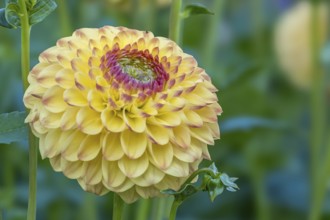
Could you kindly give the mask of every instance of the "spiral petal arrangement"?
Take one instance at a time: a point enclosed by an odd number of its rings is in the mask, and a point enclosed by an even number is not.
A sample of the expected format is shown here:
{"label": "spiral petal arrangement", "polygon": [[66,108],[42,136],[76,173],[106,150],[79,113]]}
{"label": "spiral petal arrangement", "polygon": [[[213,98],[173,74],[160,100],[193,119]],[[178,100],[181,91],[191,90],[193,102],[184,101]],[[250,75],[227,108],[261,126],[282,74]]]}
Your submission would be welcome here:
{"label": "spiral petal arrangement", "polygon": [[106,26],[98,29],[85,28],[75,31],[72,36],[60,39],[55,46],[48,49],[40,55],[39,62],[31,71],[28,78],[30,84],[24,95],[25,106],[30,110],[26,120],[39,140],[41,157],[48,158],[55,171],[63,172],[68,178],[77,179],[84,190],[101,195],[109,191],[117,192],[128,204],[139,198],[148,198],[160,195],[160,190],[171,188],[177,190],[190,174],[195,171],[203,158],[210,159],[207,145],[213,145],[220,135],[217,118],[222,111],[215,93],[217,89],[212,84],[210,78],[203,69],[198,67],[195,59],[181,50],[173,41],[160,37],[154,37],[152,33],[119,27]]}

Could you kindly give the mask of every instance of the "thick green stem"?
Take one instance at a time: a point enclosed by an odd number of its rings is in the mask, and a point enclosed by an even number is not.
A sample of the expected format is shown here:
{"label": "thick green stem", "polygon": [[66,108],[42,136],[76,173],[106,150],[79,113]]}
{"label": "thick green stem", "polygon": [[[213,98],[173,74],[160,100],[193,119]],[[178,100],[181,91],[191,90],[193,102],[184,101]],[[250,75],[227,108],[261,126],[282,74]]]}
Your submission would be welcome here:
{"label": "thick green stem", "polygon": [[138,207],[137,218],[135,219],[140,220],[144,220],[148,219],[149,212],[150,208],[150,199],[141,199],[139,202]]}
{"label": "thick green stem", "polygon": [[124,206],[124,202],[120,197],[118,194],[114,193],[113,198],[113,216],[112,220],[121,220],[122,218],[123,210]]}
{"label": "thick green stem", "polygon": [[[21,64],[22,78],[24,89],[25,90],[27,89],[28,85],[27,77],[30,69],[30,27],[28,14],[25,2],[24,0],[19,0],[20,13],[21,29]],[[36,220],[36,202],[37,180],[37,140],[29,129],[29,194],[28,205],[27,220]]]}
{"label": "thick green stem", "polygon": [[[311,207],[309,219],[312,220],[316,220],[320,218],[322,203],[322,193],[320,194],[319,190],[323,191],[324,185],[320,180],[322,179],[322,175],[320,167],[321,163],[320,163],[322,147],[326,122],[325,118],[326,112],[324,85],[323,83],[324,79],[322,69],[319,62],[320,60],[320,49],[318,19],[318,8],[320,7],[313,3],[311,11],[312,16],[311,29],[311,39],[312,67],[312,71],[313,81],[312,85],[311,108],[311,177],[312,180],[311,185]],[[326,157],[321,159],[327,159]]]}
{"label": "thick green stem", "polygon": [[178,207],[180,206],[181,202],[174,200],[171,207],[170,213],[169,220],[174,220],[176,219],[176,215]]}
{"label": "thick green stem", "polygon": [[181,18],[181,14],[182,0],[172,0],[171,10],[170,15],[169,34],[169,38],[179,44],[181,43],[181,25],[182,23]]}
{"label": "thick green stem", "polygon": [[58,7],[58,11],[60,20],[61,30],[63,36],[68,36],[72,33],[71,22],[70,22],[71,20],[69,15],[68,8],[67,6],[68,2],[67,0],[57,0]]}

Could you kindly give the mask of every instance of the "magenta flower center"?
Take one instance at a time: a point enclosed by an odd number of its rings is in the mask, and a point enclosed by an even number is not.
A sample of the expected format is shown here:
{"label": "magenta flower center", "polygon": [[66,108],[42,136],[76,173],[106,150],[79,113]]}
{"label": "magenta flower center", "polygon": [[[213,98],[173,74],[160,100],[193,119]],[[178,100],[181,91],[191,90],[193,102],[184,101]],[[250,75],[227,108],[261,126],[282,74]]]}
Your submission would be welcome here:
{"label": "magenta flower center", "polygon": [[150,95],[163,90],[166,83],[169,77],[159,60],[158,56],[154,57],[150,54],[148,50],[143,51],[139,51],[135,49],[131,50],[127,49],[119,49],[115,48],[105,54],[101,59],[101,66],[100,66],[104,73],[104,78],[113,86],[118,87],[117,83],[122,86],[129,91],[143,91],[146,95]]}

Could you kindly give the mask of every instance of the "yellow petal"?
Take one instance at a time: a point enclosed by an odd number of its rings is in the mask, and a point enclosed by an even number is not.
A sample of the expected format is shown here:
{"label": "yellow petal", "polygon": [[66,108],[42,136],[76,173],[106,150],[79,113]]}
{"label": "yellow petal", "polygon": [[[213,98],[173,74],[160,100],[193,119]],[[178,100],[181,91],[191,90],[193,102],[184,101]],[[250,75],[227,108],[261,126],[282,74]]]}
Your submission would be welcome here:
{"label": "yellow petal", "polygon": [[118,161],[118,165],[120,169],[127,177],[131,178],[135,178],[142,175],[147,169],[149,164],[148,155],[145,153],[140,157],[136,159],[131,159],[125,156]]}
{"label": "yellow petal", "polygon": [[67,89],[71,88],[75,85],[74,80],[74,74],[72,70],[70,69],[62,69],[56,73],[55,80],[59,86],[65,89]]}
{"label": "yellow petal", "polygon": [[168,175],[166,175],[161,182],[154,186],[160,190],[171,189],[175,190],[179,190],[179,189],[185,180],[185,178],[180,178]]}
{"label": "yellow petal", "polygon": [[89,71],[86,72],[88,73],[76,72],[74,75],[75,83],[76,87],[80,90],[88,90],[92,88],[95,88],[95,81],[91,80],[91,79],[88,74]]}
{"label": "yellow petal", "polygon": [[157,188],[153,187],[142,187],[136,186],[136,191],[142,198],[147,199],[154,197],[160,194],[160,192]]}
{"label": "yellow petal", "polygon": [[142,175],[136,178],[133,178],[131,179],[136,185],[144,187],[147,187],[158,183],[164,178],[165,174],[163,171],[161,171],[157,168],[151,164],[149,164],[147,171]]}
{"label": "yellow petal", "polygon": [[207,123],[207,125],[209,128],[212,134],[213,138],[218,139],[220,139],[220,131],[218,123]]}
{"label": "yellow petal", "polygon": [[106,108],[107,104],[106,98],[104,94],[96,90],[90,90],[88,93],[87,99],[89,103],[89,106],[96,111],[101,112]]}
{"label": "yellow petal", "polygon": [[179,159],[174,158],[171,164],[168,168],[164,170],[165,173],[171,175],[171,176],[180,177],[188,177],[189,175],[189,167],[188,163],[177,160]]}
{"label": "yellow petal", "polygon": [[58,155],[52,158],[49,158],[50,163],[53,168],[56,172],[60,172],[61,170],[61,157],[62,159],[61,155]]}
{"label": "yellow petal", "polygon": [[153,143],[159,144],[160,145],[164,145],[168,143],[169,142],[170,130],[164,127],[155,125],[148,124],[147,127],[147,132],[149,139],[151,139]]}
{"label": "yellow petal", "polygon": [[180,147],[173,147],[175,157],[181,161],[188,162],[186,163],[191,163],[196,161],[202,158],[202,148],[205,144],[202,142],[201,142],[194,138],[192,138],[190,146],[188,148],[184,149]]}
{"label": "yellow petal", "polygon": [[120,115],[118,114],[114,111],[109,109],[105,109],[101,114],[101,119],[103,124],[108,131],[113,132],[122,132],[126,127],[125,123]]}
{"label": "yellow petal", "polygon": [[87,135],[82,141],[78,150],[78,156],[79,160],[84,161],[89,161],[95,158],[98,154],[101,148],[100,137],[100,135]]}
{"label": "yellow petal", "polygon": [[185,125],[183,124],[179,126],[173,128],[173,134],[171,137],[171,142],[174,144],[183,148],[187,148],[190,146],[191,140],[191,136],[189,128]]}
{"label": "yellow petal", "polygon": [[104,186],[102,182],[98,183],[99,184],[91,185],[87,184],[84,182],[84,178],[79,178],[78,180],[77,178],[79,185],[80,183],[80,185],[85,191],[93,193],[97,195],[101,195],[100,196],[105,194],[109,192],[109,190],[105,187]]}
{"label": "yellow petal", "polygon": [[191,134],[192,136],[201,141],[210,145],[214,145],[214,141],[211,130],[210,130],[208,126],[202,126],[204,127],[196,128],[190,128]]}
{"label": "yellow petal", "polygon": [[104,158],[109,161],[114,161],[118,160],[123,157],[124,153],[122,149],[121,143],[120,140],[120,134],[107,132],[104,136],[102,142],[102,152]]}
{"label": "yellow petal", "polygon": [[151,117],[148,118],[148,122],[150,122],[150,124],[160,125],[168,127],[173,127],[177,126],[181,124],[181,119],[179,115],[175,112],[168,112],[163,114]]}
{"label": "yellow petal", "polygon": [[84,62],[81,58],[76,57],[71,60],[71,64],[72,68],[75,72],[80,72],[86,75],[88,75],[89,69],[88,63]]}
{"label": "yellow petal", "polygon": [[66,161],[63,157],[61,160],[61,169],[64,174],[69,178],[71,179],[75,179],[79,178],[85,174],[85,169],[86,167],[84,162],[82,161],[78,161],[72,162]]}
{"label": "yellow petal", "polygon": [[63,67],[57,64],[52,64],[47,67],[46,67],[39,72],[37,76],[37,80],[40,85],[46,88],[49,88],[56,85],[55,76],[62,68]]}
{"label": "yellow petal", "polygon": [[55,156],[59,154],[61,150],[61,146],[59,142],[59,139],[61,134],[61,130],[59,129],[51,129],[46,135],[44,141],[41,141],[42,146],[40,146],[40,150],[42,147],[41,153],[42,151],[42,156],[43,158],[48,157],[50,158]]}
{"label": "yellow petal", "polygon": [[100,183],[102,180],[102,160],[101,156],[99,156],[92,161],[84,162],[86,165],[86,169],[85,174],[83,177],[86,184],[93,185]]}
{"label": "yellow petal", "polygon": [[110,190],[118,193],[124,192],[128,190],[133,187],[134,189],[134,183],[128,178],[126,178],[124,182],[117,187],[109,187]]}
{"label": "yellow petal", "polygon": [[45,91],[47,92],[43,95],[42,102],[43,103],[45,108],[49,111],[55,113],[63,112],[68,106],[64,101],[63,98],[63,94],[64,90],[60,87],[59,86],[55,86]]}
{"label": "yellow petal", "polygon": [[169,143],[165,145],[149,144],[148,149],[148,150],[150,157],[151,162],[158,168],[162,170],[166,169],[171,165],[173,158],[173,149],[171,144]]}
{"label": "yellow petal", "polygon": [[214,123],[217,122],[218,118],[217,120],[217,115],[213,108],[209,107],[211,106],[206,106],[206,107],[196,110],[196,112],[204,122]]}
{"label": "yellow petal", "polygon": [[185,117],[183,117],[183,120],[184,124],[185,124],[192,127],[199,127],[203,126],[203,121],[201,117],[196,112],[189,110],[184,112]]}
{"label": "yellow petal", "polygon": [[68,131],[66,132],[62,132],[59,142],[61,145],[61,153],[64,159],[68,160],[69,161],[76,161],[79,159],[78,156],[78,150],[80,146],[81,142],[85,137],[85,134],[82,133],[78,131]]}
{"label": "yellow petal", "polygon": [[79,108],[72,107],[68,107],[64,113],[63,114],[60,122],[60,126],[62,130],[67,130],[75,128],[77,126],[76,121],[76,116],[79,110]]}
{"label": "yellow petal", "polygon": [[147,144],[147,139],[146,134],[142,133],[137,133],[127,129],[121,133],[121,144],[124,152],[127,156],[129,158],[134,159],[138,158],[142,156],[146,150]]}
{"label": "yellow petal", "polygon": [[48,128],[58,128],[60,125],[61,120],[63,113],[53,113],[46,111],[48,110],[42,109],[39,114],[39,119],[42,125]]}
{"label": "yellow petal", "polygon": [[64,99],[64,100],[68,105],[80,107],[84,107],[88,105],[87,97],[87,93],[85,91],[81,91],[76,88],[73,88],[66,90],[63,95]]}
{"label": "yellow petal", "polygon": [[100,117],[100,115],[99,113],[94,111],[87,107],[80,109],[77,115],[76,121],[81,131],[86,134],[93,135],[99,134],[102,131],[103,127]]}
{"label": "yellow petal", "polygon": [[128,113],[129,112],[123,111],[123,117],[124,121],[129,128],[135,132],[136,132],[140,133],[145,131],[146,127],[146,119],[142,117],[133,115]]}
{"label": "yellow petal", "polygon": [[126,178],[126,177],[121,171],[118,166],[118,164],[119,163],[110,161],[104,160],[102,160],[102,166],[103,182],[106,187],[110,189],[113,188],[118,187],[122,184],[123,184]]}
{"label": "yellow petal", "polygon": [[126,204],[130,204],[136,201],[139,197],[139,196],[136,191],[135,188],[136,187],[132,187],[132,188],[126,191],[124,191],[120,193],[119,194],[119,195],[123,200]]}

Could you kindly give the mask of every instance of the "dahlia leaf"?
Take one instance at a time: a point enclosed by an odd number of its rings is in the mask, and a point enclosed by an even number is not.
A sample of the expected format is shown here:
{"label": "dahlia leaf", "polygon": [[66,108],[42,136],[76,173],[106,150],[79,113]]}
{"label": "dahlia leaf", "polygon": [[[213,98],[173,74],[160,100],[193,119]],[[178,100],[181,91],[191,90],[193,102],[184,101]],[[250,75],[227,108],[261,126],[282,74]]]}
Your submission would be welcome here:
{"label": "dahlia leaf", "polygon": [[7,21],[11,26],[12,28],[16,28],[20,26],[20,19],[19,15],[20,13],[20,9],[18,3],[14,0],[9,0],[7,4],[5,10],[5,17]]}
{"label": "dahlia leaf", "polygon": [[194,15],[199,15],[203,14],[214,15],[214,13],[212,12],[206,7],[200,4],[190,4],[192,5],[187,5],[184,9],[181,15],[184,19]]}
{"label": "dahlia leaf", "polygon": [[13,142],[22,141],[26,140],[28,135],[27,128],[26,124],[24,122],[25,116],[26,118],[26,113],[24,112],[19,112],[15,111],[17,112],[6,113],[0,114],[0,143],[8,144]]}
{"label": "dahlia leaf", "polygon": [[38,23],[42,21],[52,12],[56,9],[57,5],[54,0],[39,0],[34,4],[32,9],[29,10],[29,21],[30,25],[32,25]]}
{"label": "dahlia leaf", "polygon": [[7,28],[11,28],[10,29],[14,27],[9,23],[8,22],[5,15],[5,8],[1,8],[0,11],[0,26]]}

